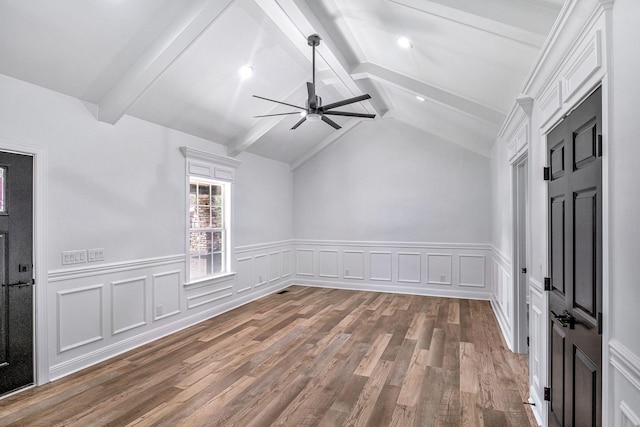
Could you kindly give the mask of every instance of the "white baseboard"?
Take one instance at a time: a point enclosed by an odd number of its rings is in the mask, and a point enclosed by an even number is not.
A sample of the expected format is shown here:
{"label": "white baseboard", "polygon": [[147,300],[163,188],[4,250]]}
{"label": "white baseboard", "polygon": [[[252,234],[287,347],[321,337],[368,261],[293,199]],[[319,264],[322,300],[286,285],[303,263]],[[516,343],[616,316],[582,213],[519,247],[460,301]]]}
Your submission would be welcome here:
{"label": "white baseboard", "polygon": [[509,327],[509,323],[508,323],[502,310],[500,306],[492,296],[491,299],[491,305],[493,310],[499,326],[508,348],[511,352],[514,350],[514,343],[510,340],[513,335]]}
{"label": "white baseboard", "polygon": [[466,299],[481,300],[490,300],[491,296],[489,292],[469,292],[453,289],[437,289],[430,287],[401,286],[380,285],[366,282],[360,283],[333,281],[308,280],[297,278],[295,284],[304,286],[337,289],[351,290],[413,295]]}

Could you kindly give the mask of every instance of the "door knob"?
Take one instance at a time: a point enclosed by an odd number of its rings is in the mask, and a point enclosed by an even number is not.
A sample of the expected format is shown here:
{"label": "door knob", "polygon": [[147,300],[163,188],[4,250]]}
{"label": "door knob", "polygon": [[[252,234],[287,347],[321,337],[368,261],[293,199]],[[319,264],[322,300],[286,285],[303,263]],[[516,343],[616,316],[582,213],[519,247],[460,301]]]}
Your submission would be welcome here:
{"label": "door knob", "polygon": [[565,309],[563,313],[559,315],[552,311],[551,312],[551,313],[558,322],[563,327],[567,327],[567,325],[570,329],[574,329],[576,321],[576,318],[572,315],[566,310]]}

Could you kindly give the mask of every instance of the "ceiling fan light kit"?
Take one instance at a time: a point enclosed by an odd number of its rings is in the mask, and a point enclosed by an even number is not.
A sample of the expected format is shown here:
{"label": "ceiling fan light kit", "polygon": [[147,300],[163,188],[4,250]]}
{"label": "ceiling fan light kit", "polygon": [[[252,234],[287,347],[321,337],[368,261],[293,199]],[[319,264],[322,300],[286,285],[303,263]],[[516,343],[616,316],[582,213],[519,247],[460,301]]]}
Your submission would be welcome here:
{"label": "ceiling fan light kit", "polygon": [[366,114],[332,110],[335,108],[370,99],[370,95],[366,94],[336,102],[328,105],[323,106],[321,97],[316,94],[315,87],[315,49],[320,43],[321,38],[316,33],[307,37],[308,45],[312,47],[312,82],[307,82],[307,91],[308,97],[304,107],[299,106],[267,98],[255,95],[252,95],[257,98],[299,109],[300,111],[255,116],[256,118],[298,114],[303,117],[290,129],[294,130],[307,120],[311,122],[323,121],[331,126],[335,129],[339,129],[342,127],[326,116],[329,115],[364,118],[375,118],[375,114]]}

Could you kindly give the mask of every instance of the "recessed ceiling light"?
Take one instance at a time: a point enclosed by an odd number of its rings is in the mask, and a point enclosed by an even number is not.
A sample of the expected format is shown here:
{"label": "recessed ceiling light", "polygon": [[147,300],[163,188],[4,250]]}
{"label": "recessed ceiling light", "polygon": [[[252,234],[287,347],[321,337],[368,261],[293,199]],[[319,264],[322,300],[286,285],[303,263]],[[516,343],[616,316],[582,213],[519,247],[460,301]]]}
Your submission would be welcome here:
{"label": "recessed ceiling light", "polygon": [[416,94],[416,99],[421,102],[424,102],[425,100],[425,98],[421,96],[417,95]]}
{"label": "recessed ceiling light", "polygon": [[403,48],[406,49],[412,48],[413,46],[410,40],[406,37],[401,37],[397,39],[397,41],[398,45]]}
{"label": "recessed ceiling light", "polygon": [[253,67],[249,66],[250,65],[245,65],[239,69],[239,73],[242,79],[246,79],[251,77],[254,71]]}

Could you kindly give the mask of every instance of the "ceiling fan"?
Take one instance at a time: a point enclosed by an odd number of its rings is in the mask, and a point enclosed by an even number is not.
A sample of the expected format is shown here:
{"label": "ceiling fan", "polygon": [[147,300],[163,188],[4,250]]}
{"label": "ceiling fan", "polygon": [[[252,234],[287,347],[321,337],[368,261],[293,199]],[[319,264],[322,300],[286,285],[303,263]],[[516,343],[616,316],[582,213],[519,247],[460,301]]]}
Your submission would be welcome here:
{"label": "ceiling fan", "polygon": [[315,33],[307,38],[308,45],[313,48],[312,57],[312,82],[307,82],[307,86],[308,98],[306,102],[306,107],[302,107],[295,105],[263,97],[254,95],[254,97],[299,109],[300,111],[255,116],[255,118],[288,115],[299,114],[303,117],[290,129],[294,130],[307,120],[312,121],[323,121],[336,129],[342,128],[327,116],[328,115],[369,118],[375,118],[375,114],[365,114],[332,110],[335,108],[369,99],[370,95],[366,94],[322,106],[322,99],[316,94],[315,87],[315,49],[320,43],[321,37]]}

